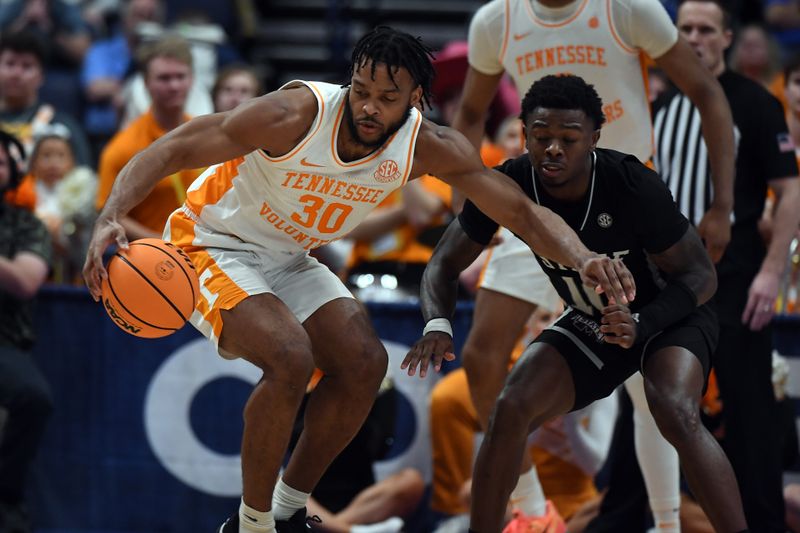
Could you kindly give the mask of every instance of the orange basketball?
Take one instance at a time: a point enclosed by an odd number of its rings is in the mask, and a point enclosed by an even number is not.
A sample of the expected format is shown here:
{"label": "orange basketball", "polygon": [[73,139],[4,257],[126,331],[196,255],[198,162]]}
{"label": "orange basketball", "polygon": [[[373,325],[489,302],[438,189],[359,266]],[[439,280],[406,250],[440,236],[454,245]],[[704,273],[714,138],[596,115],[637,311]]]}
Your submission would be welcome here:
{"label": "orange basketball", "polygon": [[118,250],[107,266],[108,277],[103,280],[101,288],[103,306],[116,325],[132,335],[148,338],[162,337],[173,333],[182,327],[193,312],[199,293],[199,284],[195,268],[187,254],[171,243],[152,238],[147,238],[130,242],[128,250]]}

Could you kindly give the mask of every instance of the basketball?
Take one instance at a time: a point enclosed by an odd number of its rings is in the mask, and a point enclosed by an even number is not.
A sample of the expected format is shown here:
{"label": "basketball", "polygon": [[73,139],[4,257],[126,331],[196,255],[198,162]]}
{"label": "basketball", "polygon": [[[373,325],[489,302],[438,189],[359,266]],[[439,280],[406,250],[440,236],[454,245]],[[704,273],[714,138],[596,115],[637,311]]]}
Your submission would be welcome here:
{"label": "basketball", "polygon": [[195,268],[187,254],[172,244],[159,239],[147,238],[130,242],[128,250],[119,249],[107,265],[108,276],[102,282],[102,302],[104,308],[115,324],[128,333],[142,338],[155,338],[169,335],[181,328],[193,312],[199,292],[199,284]]}

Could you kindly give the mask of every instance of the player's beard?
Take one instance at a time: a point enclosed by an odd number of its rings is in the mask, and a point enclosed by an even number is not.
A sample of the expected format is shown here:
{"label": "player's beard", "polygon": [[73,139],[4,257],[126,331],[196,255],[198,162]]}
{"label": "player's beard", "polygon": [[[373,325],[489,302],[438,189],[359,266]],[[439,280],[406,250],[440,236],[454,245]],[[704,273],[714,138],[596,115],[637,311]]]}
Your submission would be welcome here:
{"label": "player's beard", "polygon": [[381,146],[395,133],[402,127],[410,116],[412,107],[408,106],[406,111],[401,119],[394,123],[388,125],[384,133],[379,138],[374,141],[368,141],[363,139],[360,135],[354,118],[349,100],[345,102],[344,116],[346,124],[353,139],[358,143],[365,147],[374,149]]}

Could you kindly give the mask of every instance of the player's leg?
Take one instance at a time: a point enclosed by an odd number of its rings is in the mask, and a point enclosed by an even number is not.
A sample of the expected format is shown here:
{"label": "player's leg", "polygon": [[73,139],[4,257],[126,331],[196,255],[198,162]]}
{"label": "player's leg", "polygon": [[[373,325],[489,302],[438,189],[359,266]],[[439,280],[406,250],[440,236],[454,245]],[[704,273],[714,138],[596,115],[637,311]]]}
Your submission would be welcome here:
{"label": "player's leg", "polygon": [[471,400],[465,371],[462,368],[448,373],[433,388],[430,399],[430,427],[433,471],[431,509],[446,516],[466,513],[460,493],[465,482],[472,477],[475,435],[481,430],[477,415]]}
{"label": "player's leg", "polygon": [[524,325],[538,305],[554,311],[561,301],[527,245],[504,228],[501,233],[504,241],[492,249],[476,297],[472,326],[462,351],[462,363],[467,373],[471,395],[483,429],[487,427],[488,419],[507,376],[509,359],[515,344],[522,334]]}
{"label": "player's leg", "polygon": [[309,397],[304,418],[304,428],[283,476],[283,482],[299,492],[310,493],[334,458],[344,449],[362,425],[374,402],[379,386],[385,375],[388,362],[388,356],[361,304],[352,298],[342,297],[328,302],[318,309],[303,323],[312,342],[315,364],[325,375]]}
{"label": "player's leg", "polygon": [[690,326],[666,331],[654,340],[645,357],[643,368],[647,400],[657,424],[662,433],[678,452],[684,473],[691,488],[716,530],[722,533],[744,531],[746,526],[737,484],[732,468],[720,446],[700,421],[699,404],[705,381],[705,370],[702,361],[708,361],[709,348],[699,327]]}
{"label": "player's leg", "polygon": [[462,363],[467,375],[470,394],[482,428],[486,428],[491,411],[508,375],[509,359],[516,343],[523,331],[525,324],[536,307],[530,302],[492,290],[481,288],[477,292],[473,317],[473,321],[462,351]]}
{"label": "player's leg", "polygon": [[306,386],[314,368],[311,341],[302,326],[285,304],[273,294],[264,293],[248,297],[229,310],[220,311],[223,324],[219,344],[220,350],[247,360],[264,371],[262,378],[254,388],[245,406],[242,445],[243,502],[252,509],[263,512],[271,509],[272,492],[289,440],[295,417],[304,395]]}
{"label": "player's leg", "polygon": [[500,530],[510,494],[516,483],[520,470],[520,463],[525,453],[528,434],[544,422],[569,411],[574,404],[575,392],[569,365],[556,348],[549,344],[537,342],[529,347],[514,367],[503,390],[498,399],[490,420],[488,430],[479,451],[473,478],[470,530],[481,533],[495,532]]}
{"label": "player's leg", "polygon": [[674,533],[680,531],[680,467],[677,451],[661,434],[651,413],[645,396],[643,379],[641,373],[635,373],[624,383],[632,401],[634,409],[633,417],[634,421],[635,450],[645,483],[656,531]]}

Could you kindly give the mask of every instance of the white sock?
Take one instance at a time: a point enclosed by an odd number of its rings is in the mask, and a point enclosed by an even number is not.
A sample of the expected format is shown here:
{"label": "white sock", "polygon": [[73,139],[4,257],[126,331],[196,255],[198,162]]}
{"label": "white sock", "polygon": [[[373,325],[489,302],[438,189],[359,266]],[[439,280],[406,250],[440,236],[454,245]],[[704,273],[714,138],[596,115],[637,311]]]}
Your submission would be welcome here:
{"label": "white sock", "polygon": [[634,405],[634,429],[636,454],[643,476],[647,490],[650,506],[654,516],[655,530],[661,533],[680,533],[679,513],[680,503],[680,470],[678,454],[672,445],[662,436],[648,407],[644,391],[644,383],[641,374],[637,373],[627,380],[625,385]]}
{"label": "white sock", "polygon": [[306,493],[296,490],[284,483],[282,476],[278,481],[273,492],[272,509],[275,520],[288,520],[298,510],[306,506],[311,493]]}
{"label": "white sock", "polygon": [[658,533],[680,533],[681,529],[680,527],[679,506],[674,504],[674,502],[655,502],[650,499],[650,503],[653,514],[655,526],[654,531]]}
{"label": "white sock", "polygon": [[546,512],[546,499],[541,486],[535,466],[533,466],[530,470],[520,475],[516,486],[512,492],[510,498],[512,508],[520,511],[527,516],[543,516]]}
{"label": "white sock", "polygon": [[271,511],[258,511],[246,505],[242,499],[239,510],[239,533],[250,533],[254,532],[261,533],[275,533],[275,522]]}
{"label": "white sock", "polygon": [[381,522],[365,525],[355,525],[350,528],[350,533],[399,533],[404,525],[404,521],[400,518],[395,516]]}

